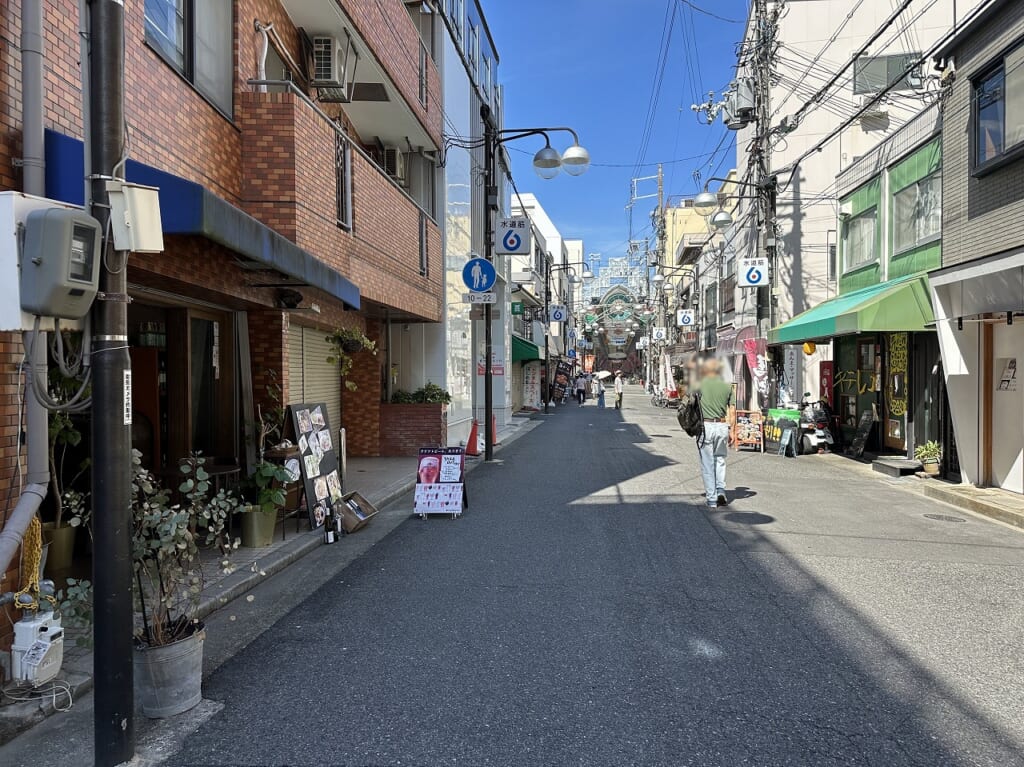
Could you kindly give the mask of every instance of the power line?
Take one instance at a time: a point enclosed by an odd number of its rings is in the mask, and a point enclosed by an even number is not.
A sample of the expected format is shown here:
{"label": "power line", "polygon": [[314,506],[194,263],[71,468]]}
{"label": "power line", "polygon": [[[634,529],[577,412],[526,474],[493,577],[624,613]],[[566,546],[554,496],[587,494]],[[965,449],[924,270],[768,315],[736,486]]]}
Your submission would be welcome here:
{"label": "power line", "polygon": [[715,19],[728,23],[741,24],[745,24],[746,20],[731,19],[719,15],[698,6],[690,0],[679,0],[685,5],[691,9]]}
{"label": "power line", "polygon": [[644,163],[649,145],[656,117],[658,105],[674,29],[674,22],[677,6],[674,0],[667,0],[665,17],[660,48],[650,95],[644,129],[643,129],[634,172],[636,174]]}

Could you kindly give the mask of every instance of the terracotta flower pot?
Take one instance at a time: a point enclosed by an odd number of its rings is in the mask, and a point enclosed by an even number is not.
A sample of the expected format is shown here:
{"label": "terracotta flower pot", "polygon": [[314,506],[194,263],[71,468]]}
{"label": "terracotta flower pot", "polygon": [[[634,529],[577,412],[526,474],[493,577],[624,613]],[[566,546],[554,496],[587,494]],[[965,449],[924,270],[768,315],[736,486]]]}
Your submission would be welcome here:
{"label": "terracotta flower pot", "polygon": [[940,469],[938,461],[926,461],[922,463],[924,472],[930,475],[937,475],[940,473]]}

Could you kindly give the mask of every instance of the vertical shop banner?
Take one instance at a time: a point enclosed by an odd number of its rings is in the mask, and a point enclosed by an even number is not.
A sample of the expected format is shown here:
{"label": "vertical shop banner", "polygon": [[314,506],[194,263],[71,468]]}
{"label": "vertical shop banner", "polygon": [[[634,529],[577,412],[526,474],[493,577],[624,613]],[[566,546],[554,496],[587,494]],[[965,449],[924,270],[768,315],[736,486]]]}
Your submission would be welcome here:
{"label": "vertical shop banner", "polygon": [[767,348],[765,338],[743,339],[744,351],[748,367],[755,387],[761,400],[761,405],[766,403],[769,390],[769,372],[767,358]]}
{"label": "vertical shop banner", "polygon": [[523,366],[523,404],[532,408],[538,408],[541,403],[541,364],[538,362],[531,362]]}
{"label": "vertical shop banner", "polygon": [[783,399],[788,402],[799,402],[803,393],[800,387],[802,382],[798,380],[799,370],[799,356],[801,352],[800,347],[786,346],[784,350],[783,365],[783,379],[780,383],[779,392]]}
{"label": "vertical shop banner", "polygon": [[564,361],[559,361],[556,367],[554,377],[551,388],[551,399],[556,402],[561,402],[565,397],[569,387],[572,370],[571,363]]}
{"label": "vertical shop banner", "polygon": [[465,469],[465,453],[462,447],[445,448],[435,447],[420,448],[418,463],[414,502],[414,513],[422,517],[433,513],[450,514],[454,517],[459,516],[463,510],[465,495],[464,475]]}
{"label": "vertical shop banner", "polygon": [[827,402],[831,408],[834,404],[834,362],[830,360],[820,362],[820,383],[819,396],[820,400]]}
{"label": "vertical shop banner", "polygon": [[591,354],[588,354],[583,356],[583,367],[584,371],[589,373],[594,372],[595,355]]}

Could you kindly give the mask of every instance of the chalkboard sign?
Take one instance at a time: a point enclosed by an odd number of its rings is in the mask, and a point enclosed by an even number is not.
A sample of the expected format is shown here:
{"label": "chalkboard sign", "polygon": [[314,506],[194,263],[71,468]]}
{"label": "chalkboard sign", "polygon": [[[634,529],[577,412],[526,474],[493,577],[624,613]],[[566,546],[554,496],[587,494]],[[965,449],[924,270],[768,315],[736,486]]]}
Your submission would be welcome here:
{"label": "chalkboard sign", "polygon": [[289,404],[286,435],[298,448],[300,453],[299,462],[311,527],[318,528],[331,516],[334,505],[343,499],[337,453],[328,418],[327,409],[325,403]]}
{"label": "chalkboard sign", "polygon": [[859,421],[855,435],[852,441],[851,446],[847,449],[847,453],[859,458],[863,455],[867,441],[874,425],[874,414],[872,409],[868,409],[863,411]]}
{"label": "chalkboard sign", "polygon": [[794,430],[790,427],[786,427],[783,431],[779,441],[778,456],[786,456],[791,450],[794,457],[796,456],[796,450],[794,442]]}

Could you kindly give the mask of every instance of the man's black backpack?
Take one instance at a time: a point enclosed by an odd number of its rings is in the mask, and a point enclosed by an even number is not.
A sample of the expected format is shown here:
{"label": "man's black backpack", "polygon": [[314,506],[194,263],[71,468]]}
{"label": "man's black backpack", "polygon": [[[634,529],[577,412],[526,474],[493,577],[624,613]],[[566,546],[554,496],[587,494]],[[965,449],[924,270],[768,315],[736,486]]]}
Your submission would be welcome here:
{"label": "man's black backpack", "polygon": [[691,437],[700,437],[704,432],[704,419],[700,404],[700,391],[691,391],[681,396],[677,414],[677,419],[681,428]]}

